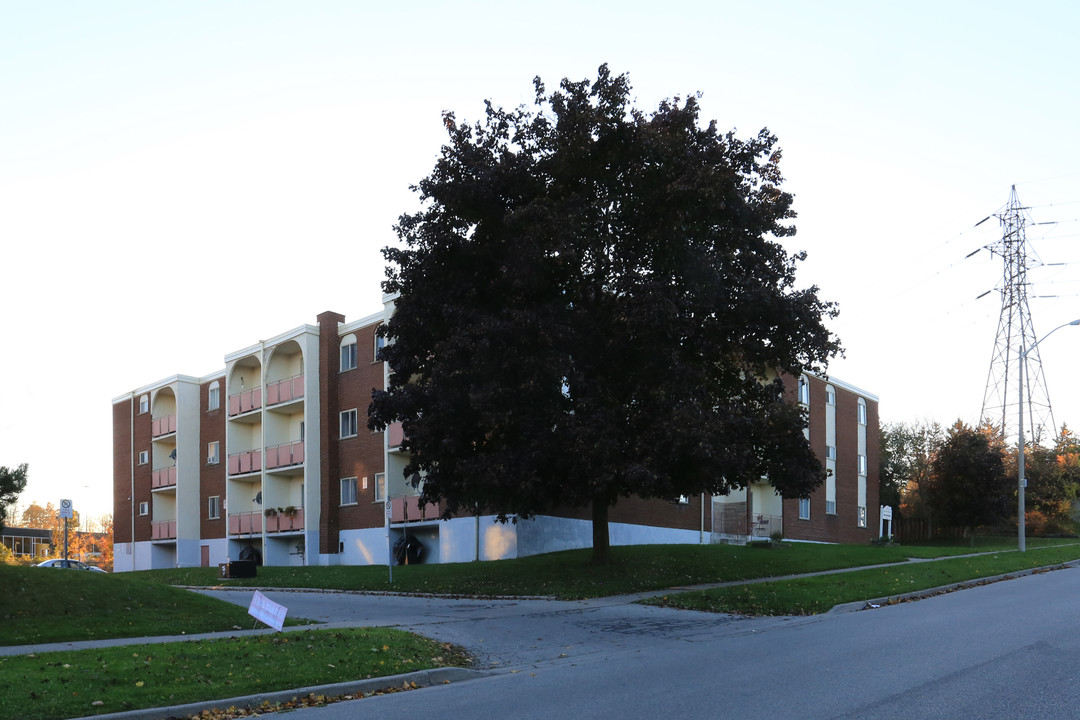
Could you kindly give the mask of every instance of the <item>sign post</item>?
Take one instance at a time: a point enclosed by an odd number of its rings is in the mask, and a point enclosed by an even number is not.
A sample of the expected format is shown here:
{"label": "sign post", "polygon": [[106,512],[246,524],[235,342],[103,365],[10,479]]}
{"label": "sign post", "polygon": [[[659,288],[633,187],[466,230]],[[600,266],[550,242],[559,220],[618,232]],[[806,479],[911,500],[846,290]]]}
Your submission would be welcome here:
{"label": "sign post", "polygon": [[60,511],[59,515],[64,525],[64,549],[63,558],[66,562],[68,559],[68,520],[73,519],[73,507],[71,499],[62,499],[60,503]]}
{"label": "sign post", "polygon": [[391,539],[390,526],[392,510],[392,502],[388,497],[385,502],[385,529],[387,541],[388,557],[388,565],[389,583],[392,584],[392,568],[393,556],[391,544]]}

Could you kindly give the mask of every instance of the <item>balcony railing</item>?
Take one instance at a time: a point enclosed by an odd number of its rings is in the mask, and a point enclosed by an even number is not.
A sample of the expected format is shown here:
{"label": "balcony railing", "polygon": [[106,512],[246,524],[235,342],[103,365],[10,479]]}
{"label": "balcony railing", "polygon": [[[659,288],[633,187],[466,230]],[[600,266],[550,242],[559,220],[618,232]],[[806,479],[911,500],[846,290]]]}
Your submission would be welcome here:
{"label": "balcony railing", "polygon": [[284,512],[279,510],[273,515],[267,515],[265,519],[267,532],[284,532],[304,529],[304,508],[298,507],[293,515],[289,515]]}
{"label": "balcony railing", "polygon": [[304,445],[303,441],[296,441],[288,443],[282,444],[266,448],[266,460],[265,465],[267,469],[303,464],[304,460]]}
{"label": "balcony railing", "polygon": [[233,416],[249,412],[262,407],[262,388],[255,388],[236,394],[229,396],[229,415]]}
{"label": "balcony railing", "polygon": [[171,415],[154,418],[152,420],[152,437],[157,437],[176,432],[177,422],[176,413]]}
{"label": "balcony railing", "polygon": [[152,489],[175,486],[177,481],[177,475],[176,466],[163,468],[152,471]]}
{"label": "balcony railing", "polygon": [[246,512],[244,513],[233,513],[229,514],[229,534],[234,535],[245,535],[261,533],[262,529],[262,512]]}
{"label": "balcony railing", "polygon": [[262,453],[261,449],[254,450],[231,454],[228,458],[228,475],[237,475],[260,471],[262,468]]}
{"label": "balcony railing", "polygon": [[270,406],[291,401],[304,397],[304,375],[300,374],[295,376],[278,381],[268,383],[266,387],[267,391],[267,405]]}
{"label": "balcony railing", "polygon": [[176,520],[170,520],[168,521],[160,521],[152,523],[152,540],[164,540],[176,538]]}
{"label": "balcony railing", "polygon": [[391,521],[396,523],[401,522],[413,522],[426,519],[431,520],[438,519],[440,512],[437,504],[427,504],[421,505],[419,496],[408,496],[404,497],[391,498]]}

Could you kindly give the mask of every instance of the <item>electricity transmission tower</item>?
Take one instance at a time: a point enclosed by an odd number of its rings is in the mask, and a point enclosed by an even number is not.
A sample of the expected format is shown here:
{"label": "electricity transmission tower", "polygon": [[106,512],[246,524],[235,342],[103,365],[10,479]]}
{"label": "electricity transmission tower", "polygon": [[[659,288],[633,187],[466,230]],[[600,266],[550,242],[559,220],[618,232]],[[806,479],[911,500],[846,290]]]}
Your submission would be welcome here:
{"label": "electricity transmission tower", "polygon": [[982,407],[981,418],[1000,426],[1003,439],[1016,438],[1019,408],[1019,379],[1017,374],[1024,362],[1024,426],[1032,431],[1030,437],[1037,443],[1045,437],[1054,437],[1056,430],[1027,296],[1027,273],[1028,269],[1025,208],[1020,203],[1013,185],[1008,204],[1000,213],[993,215],[999,219],[1002,229],[1001,241],[985,247],[993,254],[1001,256],[1004,262],[1001,312]]}

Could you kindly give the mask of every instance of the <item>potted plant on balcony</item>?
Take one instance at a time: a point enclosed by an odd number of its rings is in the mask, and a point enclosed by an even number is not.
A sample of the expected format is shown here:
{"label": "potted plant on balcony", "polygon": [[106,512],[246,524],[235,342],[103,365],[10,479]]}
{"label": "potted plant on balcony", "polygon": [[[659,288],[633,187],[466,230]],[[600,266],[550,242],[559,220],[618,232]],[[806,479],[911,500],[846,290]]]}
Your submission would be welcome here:
{"label": "potted plant on balcony", "polygon": [[278,509],[267,507],[264,512],[266,519],[266,531],[270,532],[279,530]]}
{"label": "potted plant on balcony", "polygon": [[279,508],[279,512],[288,519],[283,521],[283,525],[288,525],[287,529],[294,529],[293,526],[294,521],[297,514],[297,507],[290,505],[283,508]]}

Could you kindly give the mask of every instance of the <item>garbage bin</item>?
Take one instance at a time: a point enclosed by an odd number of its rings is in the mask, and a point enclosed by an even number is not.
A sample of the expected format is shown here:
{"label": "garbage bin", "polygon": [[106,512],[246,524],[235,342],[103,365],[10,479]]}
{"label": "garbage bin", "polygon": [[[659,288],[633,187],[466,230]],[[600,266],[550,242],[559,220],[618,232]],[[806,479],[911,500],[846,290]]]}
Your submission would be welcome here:
{"label": "garbage bin", "polygon": [[221,578],[235,579],[238,578],[252,578],[256,577],[256,565],[254,561],[242,560],[237,560],[219,564],[220,574]]}

